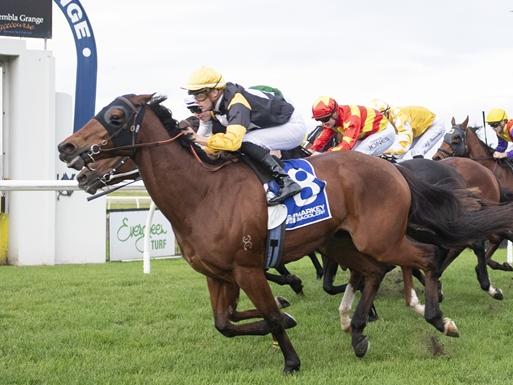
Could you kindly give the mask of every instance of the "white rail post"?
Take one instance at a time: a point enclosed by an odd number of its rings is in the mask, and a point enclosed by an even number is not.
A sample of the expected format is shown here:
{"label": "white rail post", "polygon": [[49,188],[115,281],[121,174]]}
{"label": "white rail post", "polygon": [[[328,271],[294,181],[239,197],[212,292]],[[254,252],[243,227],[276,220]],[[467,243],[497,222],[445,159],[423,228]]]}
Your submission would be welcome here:
{"label": "white rail post", "polygon": [[508,241],[507,244],[507,261],[511,266],[513,263],[513,246],[511,241]]}
{"label": "white rail post", "polygon": [[149,254],[150,246],[150,229],[154,213],[156,206],[152,200],[151,202],[148,214],[144,231],[144,238],[143,261],[143,270],[144,274],[149,274],[151,269],[150,262],[150,252]]}

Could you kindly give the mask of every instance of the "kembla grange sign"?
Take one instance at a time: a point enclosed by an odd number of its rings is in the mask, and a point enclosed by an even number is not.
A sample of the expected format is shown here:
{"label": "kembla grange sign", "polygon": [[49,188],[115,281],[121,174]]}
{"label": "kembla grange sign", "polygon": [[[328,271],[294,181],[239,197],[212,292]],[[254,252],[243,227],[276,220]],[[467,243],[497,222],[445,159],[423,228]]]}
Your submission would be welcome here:
{"label": "kembla grange sign", "polygon": [[33,38],[52,38],[52,0],[0,0],[0,35]]}

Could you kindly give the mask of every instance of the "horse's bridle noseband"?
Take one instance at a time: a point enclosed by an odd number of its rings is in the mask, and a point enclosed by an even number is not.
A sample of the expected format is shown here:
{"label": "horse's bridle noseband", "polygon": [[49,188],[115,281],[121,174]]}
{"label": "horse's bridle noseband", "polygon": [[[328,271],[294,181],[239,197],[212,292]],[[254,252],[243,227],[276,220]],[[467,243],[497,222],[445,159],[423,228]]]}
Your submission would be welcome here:
{"label": "horse's bridle noseband", "polygon": [[[443,141],[451,148],[452,152],[450,152],[440,147],[437,151],[444,154],[448,157],[458,156],[463,157],[467,155],[468,153],[467,139],[467,135],[466,130],[459,125],[456,125],[451,128],[451,130],[445,134]],[[461,139],[461,143],[454,143],[453,139],[454,133],[457,131],[460,135]]]}

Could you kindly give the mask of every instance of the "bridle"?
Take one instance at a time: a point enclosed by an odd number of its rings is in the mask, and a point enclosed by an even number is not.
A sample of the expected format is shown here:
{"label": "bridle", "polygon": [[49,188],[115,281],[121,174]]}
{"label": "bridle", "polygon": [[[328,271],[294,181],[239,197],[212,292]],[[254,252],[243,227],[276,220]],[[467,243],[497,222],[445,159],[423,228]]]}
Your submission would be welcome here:
{"label": "bridle", "polygon": [[[94,118],[108,131],[108,137],[100,142],[90,146],[89,150],[84,152],[81,156],[86,163],[97,161],[93,156],[103,153],[117,151],[130,150],[128,158],[133,158],[138,148],[158,146],[169,143],[181,137],[185,133],[181,132],[171,138],[165,140],[145,143],[137,143],[137,136],[143,120],[147,103],[135,105],[126,97],[132,95],[128,95],[118,97],[112,102],[101,110]],[[127,118],[124,123],[110,118],[110,114],[114,109],[118,109],[122,111]],[[104,148],[110,142],[112,143],[114,147]]]}
{"label": "bridle", "polygon": [[130,157],[126,156],[120,159],[110,170],[101,176],[96,179],[106,187],[112,180],[121,178],[122,180],[123,178],[139,174],[139,170],[137,168],[133,170],[126,172],[122,173],[118,173],[119,168],[126,164]]}
{"label": "bridle", "polygon": [[[455,125],[446,133],[443,140],[448,146],[452,151],[448,151],[441,147],[437,150],[442,153],[448,157],[466,157],[469,153],[467,142],[467,131],[460,125]],[[460,141],[456,141],[454,137],[456,131],[461,139]]]}
{"label": "bridle", "polygon": [[[137,143],[137,137],[144,117],[145,109],[151,102],[135,105],[127,97],[135,95],[127,95],[118,97],[112,102],[101,110],[94,118],[108,131],[108,137],[100,142],[90,146],[89,150],[85,150],[80,156],[86,164],[96,161],[95,155],[108,152],[128,150],[130,151],[123,162],[102,177],[100,181],[104,184],[115,177],[125,176],[127,174],[115,174],[117,168],[121,166],[127,160],[134,157],[137,149],[144,147],[154,147],[170,143],[184,135],[184,131],[181,131],[177,134],[169,139],[158,141],[142,143]],[[205,165],[198,155],[192,143],[190,149],[192,153],[201,166],[212,172],[216,172],[228,164],[235,162],[235,160],[228,160],[216,167],[210,167]],[[110,113],[115,109],[122,110],[127,118],[124,123],[110,119]],[[110,142],[112,143],[114,147],[104,148]]]}

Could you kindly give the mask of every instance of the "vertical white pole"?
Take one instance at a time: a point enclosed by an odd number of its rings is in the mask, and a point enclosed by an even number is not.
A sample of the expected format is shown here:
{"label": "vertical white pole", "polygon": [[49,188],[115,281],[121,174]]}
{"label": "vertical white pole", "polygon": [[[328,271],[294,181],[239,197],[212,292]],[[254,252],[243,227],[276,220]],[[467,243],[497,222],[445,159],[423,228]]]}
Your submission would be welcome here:
{"label": "vertical white pole", "polygon": [[513,264],[513,246],[511,241],[508,241],[507,244],[507,261],[509,264]]}
{"label": "vertical white pole", "polygon": [[150,252],[149,254],[150,246],[150,229],[152,222],[152,220],[156,206],[152,200],[151,202],[146,222],[144,233],[144,238],[143,261],[143,270],[144,274],[150,274]]}

